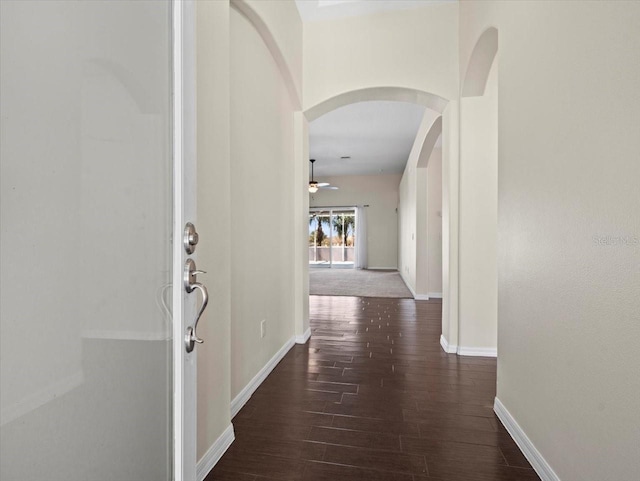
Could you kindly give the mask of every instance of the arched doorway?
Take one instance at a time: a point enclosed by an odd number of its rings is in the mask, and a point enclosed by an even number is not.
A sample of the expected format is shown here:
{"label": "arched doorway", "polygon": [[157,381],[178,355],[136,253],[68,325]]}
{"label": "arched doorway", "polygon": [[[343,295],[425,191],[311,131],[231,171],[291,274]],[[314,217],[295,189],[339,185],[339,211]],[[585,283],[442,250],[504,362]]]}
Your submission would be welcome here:
{"label": "arched doorway", "polygon": [[[458,165],[457,150],[447,147],[452,144],[457,144],[457,104],[453,107],[448,100],[430,92],[402,87],[381,86],[359,89],[339,94],[301,112],[296,120],[301,139],[299,148],[296,153],[298,165],[303,166],[297,176],[301,185],[305,184],[309,174],[308,167],[308,123],[331,111],[343,106],[359,102],[374,101],[393,101],[414,103],[426,107],[431,115],[419,133],[419,143],[422,154],[427,160],[441,134],[443,139],[443,183],[448,185],[442,190],[443,201],[442,208],[443,233],[442,238],[443,280],[447,285],[442,287],[443,305],[443,322],[449,323],[453,317],[457,324],[457,308],[452,306],[457,305],[457,227]],[[296,333],[302,340],[308,338],[308,274],[308,260],[304,257],[296,254],[295,265],[296,276],[300,281],[295,297],[302,300],[296,310],[299,314],[297,318]],[[300,199],[297,213],[302,220],[308,218],[309,201],[306,191]]]}

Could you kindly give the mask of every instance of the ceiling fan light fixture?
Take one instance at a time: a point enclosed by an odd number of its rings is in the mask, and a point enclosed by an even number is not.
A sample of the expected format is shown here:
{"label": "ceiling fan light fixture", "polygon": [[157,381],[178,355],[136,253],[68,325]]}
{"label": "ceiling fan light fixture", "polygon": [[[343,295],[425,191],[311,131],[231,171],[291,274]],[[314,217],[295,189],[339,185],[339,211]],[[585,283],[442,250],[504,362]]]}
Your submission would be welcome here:
{"label": "ceiling fan light fixture", "polygon": [[310,193],[316,193],[318,190],[318,182],[314,180],[313,170],[314,162],[315,164],[315,159],[310,159],[311,167],[311,181],[309,181],[309,185],[308,189]]}

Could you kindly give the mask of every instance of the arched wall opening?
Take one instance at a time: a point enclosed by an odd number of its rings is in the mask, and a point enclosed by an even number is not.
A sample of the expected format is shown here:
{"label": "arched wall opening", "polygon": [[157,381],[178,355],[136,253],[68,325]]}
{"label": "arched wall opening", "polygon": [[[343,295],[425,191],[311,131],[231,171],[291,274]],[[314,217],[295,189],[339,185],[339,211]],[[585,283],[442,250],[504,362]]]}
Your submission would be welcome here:
{"label": "arched wall opening", "polygon": [[463,355],[497,356],[497,271],[498,111],[498,30],[492,27],[484,31],[478,40],[472,52],[465,75],[460,102],[460,241],[459,249],[460,275],[458,340],[456,352]]}
{"label": "arched wall opening", "polygon": [[[296,118],[297,130],[301,134],[296,148],[297,164],[302,167],[296,175],[300,186],[306,186],[309,174],[308,163],[308,123],[331,111],[343,106],[359,102],[384,100],[389,101],[408,102],[425,106],[430,116],[429,121],[419,131],[415,146],[413,173],[421,161],[421,167],[426,167],[438,139],[442,137],[441,156],[442,169],[454,171],[454,175],[442,175],[440,192],[442,200],[440,210],[443,222],[443,239],[441,256],[442,266],[441,284],[448,283],[441,288],[443,300],[443,319],[451,317],[450,310],[455,316],[456,310],[449,307],[457,300],[457,259],[448,259],[457,255],[457,248],[449,249],[450,242],[457,246],[457,200],[451,203],[450,196],[457,198],[458,189],[457,184],[457,149],[451,146],[457,145],[457,102],[452,106],[451,101],[432,93],[403,87],[381,86],[360,89],[342,93],[307,109]],[[307,249],[297,249],[294,268],[299,289],[295,297],[303,300],[297,308],[296,317],[296,335],[309,333],[308,308],[309,287],[308,283],[309,271]],[[306,243],[308,236],[308,227],[309,197],[306,189],[299,198],[296,222],[301,222],[297,228],[301,234],[300,239]],[[428,290],[420,295],[414,291],[414,296],[419,299],[427,298]],[[444,275],[445,263],[447,269],[453,266],[455,273]],[[444,182],[454,182],[453,186],[445,186]],[[453,299],[448,293],[454,293]]]}
{"label": "arched wall opening", "polygon": [[366,101],[378,101],[382,100],[413,103],[424,106],[441,114],[448,105],[448,101],[442,97],[432,93],[404,87],[384,86],[359,89],[342,93],[317,104],[305,110],[304,112],[306,119],[310,122],[329,112],[345,105]]}

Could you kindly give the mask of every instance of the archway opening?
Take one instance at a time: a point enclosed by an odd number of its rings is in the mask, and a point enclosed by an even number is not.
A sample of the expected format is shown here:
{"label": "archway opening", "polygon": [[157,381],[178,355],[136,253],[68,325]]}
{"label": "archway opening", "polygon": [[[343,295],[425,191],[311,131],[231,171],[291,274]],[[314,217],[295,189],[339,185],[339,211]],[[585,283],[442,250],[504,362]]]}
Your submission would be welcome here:
{"label": "archway opening", "polygon": [[[426,174],[427,167],[432,154],[437,150],[440,156],[438,160],[442,162],[443,130],[445,133],[444,137],[451,136],[449,122],[451,113],[448,109],[449,101],[437,95],[427,92],[399,87],[375,87],[342,93],[304,111],[304,121],[312,122],[337,109],[362,102],[402,102],[424,107],[424,114],[418,130],[412,143],[411,155],[414,163],[410,173],[403,171],[414,183],[413,202],[416,202],[415,191],[417,180],[417,169]],[[416,253],[415,248],[417,231],[415,205],[413,215],[414,222],[412,226],[406,229],[405,237],[413,238],[414,251],[412,260],[413,268],[411,273],[403,272],[403,277],[410,278],[412,298],[425,299],[431,297],[442,297],[443,288],[429,289],[426,263],[419,293],[417,289]],[[438,222],[442,224],[443,202],[448,204],[448,198],[443,199],[442,178],[439,177],[439,206],[431,210],[439,217]],[[402,206],[398,206],[398,211],[394,208],[393,213],[396,218],[394,229],[398,238],[398,247],[401,243],[402,229],[399,219],[403,212]],[[393,266],[380,266],[369,263],[369,267],[394,267],[401,273],[406,266],[400,265],[400,255]],[[426,258],[426,239],[427,222],[425,218],[422,256]],[[420,187],[426,190],[419,195],[425,202],[424,211],[426,211],[427,183],[423,182]],[[309,271],[308,263],[305,261],[303,278],[308,279]],[[442,262],[444,255],[441,243],[437,261]],[[443,281],[442,266],[438,270],[440,285]],[[304,215],[308,215],[309,202],[304,207]],[[308,163],[308,159],[300,158],[300,162]],[[302,174],[308,178],[308,170]],[[371,215],[367,224],[371,225]],[[399,174],[398,181],[403,177]],[[438,239],[442,242],[441,234]]]}

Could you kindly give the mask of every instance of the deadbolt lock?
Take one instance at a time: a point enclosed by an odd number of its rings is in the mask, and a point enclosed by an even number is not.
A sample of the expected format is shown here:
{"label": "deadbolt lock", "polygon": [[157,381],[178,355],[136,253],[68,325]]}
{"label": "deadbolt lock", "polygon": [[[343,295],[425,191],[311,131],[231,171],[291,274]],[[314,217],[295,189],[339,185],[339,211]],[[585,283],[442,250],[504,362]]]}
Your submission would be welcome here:
{"label": "deadbolt lock", "polygon": [[198,243],[199,237],[195,227],[190,221],[185,226],[183,237],[183,243],[186,253],[190,255],[194,253],[195,247]]}

